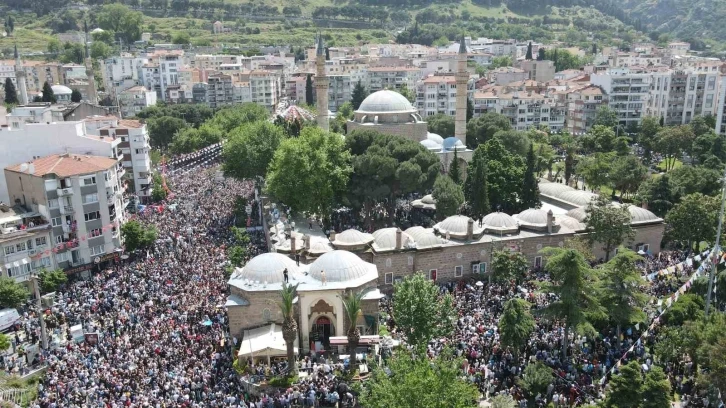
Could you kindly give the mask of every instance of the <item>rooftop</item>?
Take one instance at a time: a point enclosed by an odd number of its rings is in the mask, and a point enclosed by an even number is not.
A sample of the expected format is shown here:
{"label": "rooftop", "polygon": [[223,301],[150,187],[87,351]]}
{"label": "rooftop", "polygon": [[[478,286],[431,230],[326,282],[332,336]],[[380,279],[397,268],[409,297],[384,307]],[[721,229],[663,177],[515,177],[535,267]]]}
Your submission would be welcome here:
{"label": "rooftop", "polygon": [[37,159],[27,163],[22,163],[7,167],[6,170],[21,173],[31,174],[40,177],[50,174],[54,174],[59,177],[66,177],[94,173],[107,170],[117,165],[117,161],[111,158],[98,156],[93,156],[64,154],[60,155],[56,154]]}

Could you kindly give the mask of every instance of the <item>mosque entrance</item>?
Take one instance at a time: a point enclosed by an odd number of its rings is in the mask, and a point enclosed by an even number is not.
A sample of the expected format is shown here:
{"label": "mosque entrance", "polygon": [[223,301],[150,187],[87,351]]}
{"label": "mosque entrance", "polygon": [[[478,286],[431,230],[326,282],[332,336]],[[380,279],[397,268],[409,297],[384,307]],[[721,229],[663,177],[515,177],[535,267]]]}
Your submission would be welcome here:
{"label": "mosque entrance", "polygon": [[311,349],[318,351],[330,349],[330,337],[335,335],[335,330],[329,318],[324,316],[322,316],[317,318],[311,328],[309,337],[311,342]]}

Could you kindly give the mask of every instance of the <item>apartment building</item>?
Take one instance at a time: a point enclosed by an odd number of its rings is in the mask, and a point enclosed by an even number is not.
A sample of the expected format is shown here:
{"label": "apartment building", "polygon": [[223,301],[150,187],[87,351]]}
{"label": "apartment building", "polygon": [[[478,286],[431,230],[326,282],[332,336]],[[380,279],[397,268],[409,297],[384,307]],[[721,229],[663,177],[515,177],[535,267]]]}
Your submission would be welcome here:
{"label": "apartment building", "polygon": [[179,75],[178,71],[183,67],[182,58],[182,52],[169,52],[167,53],[158,53],[154,56],[158,59],[160,80],[160,91],[162,100],[166,100],[166,87],[179,84]]}
{"label": "apartment building", "polygon": [[234,96],[234,92],[231,75],[219,74],[214,74],[209,76],[207,84],[206,100],[208,105],[212,108],[216,108],[231,104],[233,103]]}
{"label": "apartment building", "polygon": [[281,76],[270,71],[258,70],[250,71],[249,78],[251,102],[261,105],[267,108],[270,112],[274,112],[279,102],[282,90],[281,87]]}
{"label": "apartment building", "polygon": [[716,127],[715,131],[721,135],[726,135],[726,76],[721,76],[719,79],[719,89],[717,102],[716,121]]}
{"label": "apartment building", "polygon": [[515,82],[523,81],[529,79],[529,74],[522,69],[513,67],[500,67],[487,73],[488,78],[489,82],[498,85],[506,85]]}
{"label": "apartment building", "polygon": [[138,85],[122,91],[118,94],[117,99],[120,111],[122,117],[127,117],[134,116],[142,110],[148,107],[156,105],[157,101],[157,96],[155,92],[150,90],[143,86]]}
{"label": "apartment building", "polygon": [[116,98],[124,90],[140,85],[145,84],[144,79],[144,73],[143,66],[149,63],[148,58],[133,56],[129,54],[122,54],[118,56],[104,60],[101,71],[104,84],[106,89],[110,94],[112,98]]}
{"label": "apartment building", "polygon": [[285,81],[285,95],[289,101],[294,102],[298,101],[303,102],[305,101],[305,97],[306,75],[300,75],[298,76],[294,76],[290,78]]}
{"label": "apartment building", "polygon": [[650,72],[645,72],[641,70],[635,70],[628,68],[611,68],[604,72],[591,74],[590,80],[593,85],[600,86],[608,96],[608,106],[617,112],[619,123],[625,127],[639,125],[645,113],[649,97],[651,83],[653,78]]}
{"label": "apartment building", "polygon": [[416,92],[416,106],[419,113],[423,116],[432,116],[438,113],[454,116],[456,107],[456,79],[454,75],[434,75],[426,78],[417,85]]}
{"label": "apartment building", "polygon": [[[351,80],[351,76],[346,74],[347,75],[328,75],[327,77],[329,82],[328,95],[328,109],[332,112],[337,112],[340,107],[345,103],[351,101],[352,97],[352,92],[356,83]],[[304,94],[304,81],[303,83],[303,96]]]}
{"label": "apartment building", "polygon": [[370,93],[385,89],[399,91],[404,83],[408,89],[412,91],[416,90],[416,83],[421,79],[421,73],[419,68],[413,67],[371,67],[367,69],[368,75],[368,88]]}
{"label": "apartment building", "polygon": [[238,104],[252,102],[252,97],[251,93],[250,82],[246,81],[232,81],[233,93],[233,103]]}
{"label": "apartment building", "polygon": [[665,125],[675,125],[688,124],[695,115],[715,115],[718,104],[718,82],[721,76],[719,71],[700,71],[693,68],[686,69],[666,70],[653,73],[653,80],[650,87],[650,98],[648,102],[647,113],[651,116],[656,116],[663,119]]}
{"label": "apartment building", "polygon": [[56,268],[55,258],[51,251],[52,247],[51,226],[47,218],[43,217],[37,210],[37,205],[33,206],[36,210],[19,204],[11,205],[0,203],[0,276],[15,279],[17,283],[27,282],[32,273],[37,273],[42,269],[52,270]]}
{"label": "apartment building", "polygon": [[518,88],[503,86],[492,86],[474,93],[474,117],[489,112],[500,113],[508,118],[514,130],[525,131],[533,127],[544,125],[554,132],[561,131],[565,128],[566,108],[565,104],[559,102],[545,93],[538,93]]}
{"label": "apartment building", "polygon": [[68,273],[88,271],[115,257],[121,249],[120,227],[124,220],[122,189],[121,179],[125,170],[118,159],[100,156],[65,154],[54,154],[7,167],[4,171],[8,192],[13,202],[18,202],[22,205],[36,204],[42,212],[47,212],[51,223],[51,243],[56,264]]}
{"label": "apartment building", "polygon": [[569,90],[563,92],[567,110],[566,119],[566,129],[572,134],[578,134],[586,132],[592,127],[597,114],[598,109],[602,106],[607,104],[607,96],[598,86],[592,85],[586,85],[586,86]]}
{"label": "apartment building", "polygon": [[555,66],[553,61],[545,60],[537,61],[539,60],[526,60],[519,63],[519,67],[528,74],[528,79],[540,82],[544,82],[553,80],[555,75]]}

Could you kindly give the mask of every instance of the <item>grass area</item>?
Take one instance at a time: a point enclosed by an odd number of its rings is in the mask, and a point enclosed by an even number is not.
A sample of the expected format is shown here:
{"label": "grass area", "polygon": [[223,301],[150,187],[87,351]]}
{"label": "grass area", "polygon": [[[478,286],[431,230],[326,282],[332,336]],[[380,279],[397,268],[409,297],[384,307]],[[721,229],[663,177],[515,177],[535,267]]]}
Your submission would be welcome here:
{"label": "grass area", "polygon": [[664,172],[666,171],[666,163],[667,163],[671,170],[682,167],[683,165],[682,161],[681,161],[677,159],[674,158],[670,159],[665,159],[658,163],[658,165],[656,166],[659,171]]}
{"label": "grass area", "polygon": [[21,406],[25,407],[30,405],[37,397],[38,391],[37,386],[43,377],[40,375],[34,375],[26,379],[25,380],[16,375],[8,376],[4,373],[0,373],[0,384],[3,388],[10,389],[26,389],[27,391],[21,401]]}

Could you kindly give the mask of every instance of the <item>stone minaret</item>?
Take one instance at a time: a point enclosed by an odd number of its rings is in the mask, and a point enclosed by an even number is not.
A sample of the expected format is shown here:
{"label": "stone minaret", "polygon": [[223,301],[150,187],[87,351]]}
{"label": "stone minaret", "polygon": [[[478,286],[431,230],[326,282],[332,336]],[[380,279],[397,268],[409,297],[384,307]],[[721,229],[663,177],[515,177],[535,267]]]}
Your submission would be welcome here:
{"label": "stone minaret", "polygon": [[326,55],[323,40],[322,34],[319,34],[316,49],[316,69],[315,84],[316,94],[317,116],[317,123],[320,128],[326,131],[330,130],[329,129],[328,104],[328,96],[329,82],[325,70]]}
{"label": "stone minaret", "polygon": [[467,95],[467,87],[469,76],[467,69],[467,50],[464,36],[462,36],[457,59],[457,70],[455,75],[456,85],[456,103],[455,126],[455,137],[464,144],[466,144],[466,127]]}
{"label": "stone minaret", "polygon": [[23,66],[18,52],[17,46],[16,44],[14,49],[15,65],[15,73],[19,100],[19,104],[23,105],[32,102],[28,99],[28,95],[26,79],[26,73]]}
{"label": "stone minaret", "polygon": [[92,61],[90,55],[88,43],[89,43],[88,30],[87,22],[84,22],[85,36],[85,47],[86,57],[85,64],[88,83],[87,94],[88,99],[90,103],[94,105],[98,103],[95,79],[93,70]]}

